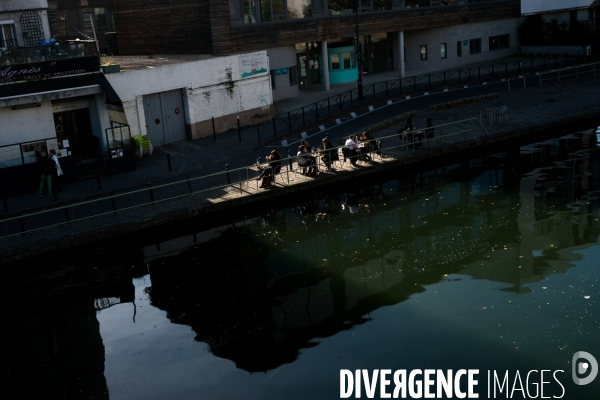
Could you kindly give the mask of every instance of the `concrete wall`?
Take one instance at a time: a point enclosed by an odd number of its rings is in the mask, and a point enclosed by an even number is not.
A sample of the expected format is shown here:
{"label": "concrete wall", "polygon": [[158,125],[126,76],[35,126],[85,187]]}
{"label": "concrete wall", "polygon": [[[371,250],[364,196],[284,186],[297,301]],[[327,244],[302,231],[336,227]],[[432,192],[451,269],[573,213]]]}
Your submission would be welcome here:
{"label": "concrete wall", "polygon": [[237,90],[232,93],[229,92],[227,85],[217,85],[209,87],[196,89],[188,89],[184,98],[184,104],[187,109],[186,118],[186,123],[189,127],[188,136],[194,139],[206,136],[213,135],[211,117],[215,116],[215,128],[218,133],[237,128],[237,116],[240,117],[241,126],[245,126],[255,124],[271,117],[273,112],[270,82],[270,76],[268,75],[251,80],[240,81],[236,85]]}
{"label": "concrete wall", "polygon": [[0,146],[39,140],[56,136],[52,111],[52,106],[50,101],[42,101],[40,107],[18,110],[14,110],[10,107],[4,107],[0,108]]}
{"label": "concrete wall", "polygon": [[[20,46],[24,46],[23,36],[23,32],[21,27],[20,18],[23,12],[9,12],[5,13],[0,13],[0,20],[13,20],[14,22],[18,45]],[[50,40],[51,36],[47,10],[38,10],[37,12],[40,17],[42,25],[44,40]]]}
{"label": "concrete wall", "polygon": [[0,12],[15,10],[43,9],[48,9],[48,4],[47,0],[2,0],[0,3]]}
{"label": "concrete wall", "polygon": [[[269,58],[269,64],[271,70],[282,68],[288,68],[297,65],[295,46],[283,46],[285,47],[271,48],[266,50]],[[273,100],[277,101],[298,96],[299,92],[299,76],[297,80],[298,83],[290,87],[290,78],[289,74],[282,74],[284,75],[275,76],[275,89],[273,89]]]}
{"label": "concrete wall", "polygon": [[[549,21],[555,19],[558,21],[559,25],[564,22],[569,25],[570,23],[570,11],[560,11],[556,12],[546,12],[542,13],[542,19]],[[581,21],[589,19],[589,14],[588,9],[581,9],[577,11],[577,20]]]}
{"label": "concrete wall", "polygon": [[587,55],[588,51],[588,46],[521,46],[521,54],[547,54],[568,53],[572,53],[575,57],[578,51],[581,56]]}
{"label": "concrete wall", "polygon": [[537,13],[565,9],[581,8],[579,7],[587,8],[591,4],[593,0],[521,0],[521,14]]}
{"label": "concrete wall", "polygon": [[[239,58],[249,55],[234,55],[156,68],[105,75],[122,100],[132,133],[146,135],[142,96],[177,89],[185,89],[184,103],[186,122],[189,137],[193,139],[207,135],[206,126],[210,126],[210,134],[212,134],[212,115],[218,122],[217,130],[220,132],[237,127],[237,115],[243,125],[253,124],[269,118],[273,113],[273,99],[270,84],[270,74],[266,74],[242,79]],[[265,51],[251,54],[267,60]],[[269,70],[268,61],[265,69]]]}
{"label": "concrete wall", "polygon": [[[405,67],[407,72],[424,73],[463,66],[469,64],[491,61],[518,53],[518,18],[503,20],[452,26],[441,28],[404,31],[404,38],[406,53]],[[510,47],[506,49],[495,50],[489,51],[489,36],[510,34]],[[481,52],[476,54],[470,54],[470,44],[463,45],[463,41],[477,38],[481,38]],[[420,61],[420,45],[427,45],[427,61]],[[447,44],[447,58],[442,59],[440,53],[441,42]],[[394,43],[394,65],[398,65],[398,46]],[[457,57],[457,44],[460,40],[462,47],[462,57]]]}

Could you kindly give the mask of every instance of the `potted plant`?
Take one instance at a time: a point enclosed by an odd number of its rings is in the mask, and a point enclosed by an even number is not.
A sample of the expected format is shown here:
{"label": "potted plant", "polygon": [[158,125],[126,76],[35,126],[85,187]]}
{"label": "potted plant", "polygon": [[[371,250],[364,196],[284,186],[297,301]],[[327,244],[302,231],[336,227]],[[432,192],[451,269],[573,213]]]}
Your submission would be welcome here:
{"label": "potted plant", "polygon": [[120,72],[120,65],[114,58],[110,56],[102,55],[101,58],[101,66],[105,74],[114,73]]}

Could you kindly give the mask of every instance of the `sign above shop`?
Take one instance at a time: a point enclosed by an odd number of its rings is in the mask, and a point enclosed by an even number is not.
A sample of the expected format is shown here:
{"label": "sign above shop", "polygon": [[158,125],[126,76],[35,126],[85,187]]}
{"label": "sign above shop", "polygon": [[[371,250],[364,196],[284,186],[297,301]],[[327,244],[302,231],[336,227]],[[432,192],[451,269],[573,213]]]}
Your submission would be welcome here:
{"label": "sign above shop", "polygon": [[91,57],[82,57],[67,59],[61,59],[23,64],[5,65],[0,66],[0,83],[27,81],[39,80],[95,72],[100,70],[98,57],[93,56]]}
{"label": "sign above shop", "polygon": [[279,75],[284,75],[289,73],[289,69],[286,67],[287,68],[283,68],[275,69],[274,72],[276,76]]}
{"label": "sign above shop", "polygon": [[52,112],[54,113],[73,110],[87,108],[89,107],[88,101],[76,101],[74,102],[62,103],[54,105],[53,103],[52,108]]}

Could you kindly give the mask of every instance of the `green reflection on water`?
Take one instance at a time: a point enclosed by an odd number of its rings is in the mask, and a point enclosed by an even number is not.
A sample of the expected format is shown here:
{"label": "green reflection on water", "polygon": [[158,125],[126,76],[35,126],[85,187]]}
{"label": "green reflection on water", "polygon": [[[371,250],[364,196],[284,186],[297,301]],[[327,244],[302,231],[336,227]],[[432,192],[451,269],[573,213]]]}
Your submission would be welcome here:
{"label": "green reflection on water", "polygon": [[[357,185],[346,192],[308,201],[221,229],[209,239],[169,260],[151,264],[150,304],[168,311],[171,321],[191,326],[197,334],[196,340],[207,343],[213,355],[233,361],[239,369],[251,372],[269,371],[288,363],[298,364],[298,357],[312,347],[318,352],[330,352],[333,338],[348,330],[364,332],[379,324],[382,331],[394,329],[394,320],[373,322],[373,314],[382,314],[386,306],[401,307],[411,318],[403,322],[410,348],[400,342],[386,349],[387,355],[375,358],[380,363],[424,352],[435,368],[452,363],[453,356],[479,364],[512,365],[510,352],[518,351],[548,362],[563,362],[562,349],[593,343],[570,335],[575,331],[599,334],[595,300],[586,299],[598,278],[597,270],[584,266],[573,277],[569,272],[578,261],[590,262],[581,255],[598,244],[598,197],[597,150],[584,149],[566,159],[565,154],[582,142],[580,138],[540,144],[451,167],[403,177],[395,182]],[[371,337],[357,344],[363,356],[353,360],[356,368],[382,368],[369,359],[381,346]],[[439,339],[410,325],[433,323]],[[432,286],[436,293],[444,293],[444,302],[427,304]],[[480,357],[466,356],[476,348]],[[441,340],[445,346],[431,354]],[[183,268],[164,268],[182,262]],[[471,338],[471,344],[460,339],[461,335]],[[451,343],[461,351],[446,348]],[[554,300],[542,302],[550,295]]]}

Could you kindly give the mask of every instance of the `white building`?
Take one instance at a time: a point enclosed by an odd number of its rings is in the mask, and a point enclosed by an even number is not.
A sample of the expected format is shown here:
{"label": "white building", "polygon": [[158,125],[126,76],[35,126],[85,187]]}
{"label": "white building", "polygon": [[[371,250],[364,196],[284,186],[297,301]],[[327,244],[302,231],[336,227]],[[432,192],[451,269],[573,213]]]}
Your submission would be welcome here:
{"label": "white building", "polygon": [[273,103],[267,54],[263,51],[247,54],[235,55],[181,63],[152,68],[141,69],[105,75],[122,100],[127,122],[130,126],[132,134],[148,135],[155,147],[186,138],[195,139],[213,134],[212,119],[215,118],[215,130],[219,133],[236,127],[238,115],[242,126],[257,123],[271,116]]}

